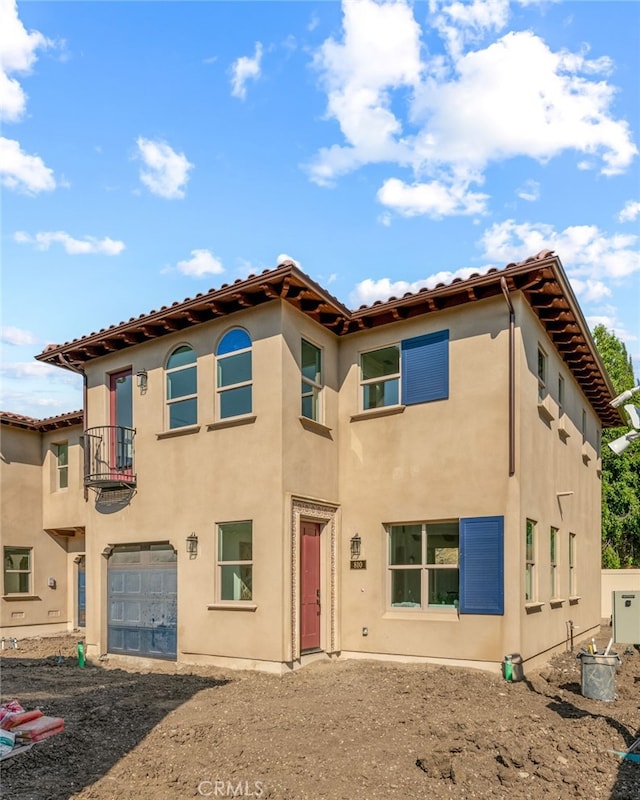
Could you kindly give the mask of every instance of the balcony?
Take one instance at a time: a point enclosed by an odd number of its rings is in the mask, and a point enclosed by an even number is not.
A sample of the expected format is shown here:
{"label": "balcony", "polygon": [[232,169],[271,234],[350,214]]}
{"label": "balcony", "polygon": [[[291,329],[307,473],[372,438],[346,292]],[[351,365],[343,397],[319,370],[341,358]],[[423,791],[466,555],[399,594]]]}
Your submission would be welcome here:
{"label": "balcony", "polygon": [[84,485],[97,490],[123,488],[135,488],[136,484],[134,439],[135,435],[135,429],[118,426],[104,426],[87,429],[84,433],[85,446]]}

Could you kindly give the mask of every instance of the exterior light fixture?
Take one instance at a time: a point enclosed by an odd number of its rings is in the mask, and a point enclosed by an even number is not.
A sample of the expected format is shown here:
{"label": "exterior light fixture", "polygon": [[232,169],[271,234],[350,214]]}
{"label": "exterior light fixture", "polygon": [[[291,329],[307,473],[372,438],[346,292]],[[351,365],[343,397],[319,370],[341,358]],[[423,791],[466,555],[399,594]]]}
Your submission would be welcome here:
{"label": "exterior light fixture", "polygon": [[112,545],[108,545],[106,546],[105,546],[102,552],[102,555],[108,558],[111,554],[113,551],[114,547]]}
{"label": "exterior light fixture", "polygon": [[136,372],[136,383],[138,387],[141,391],[145,391],[147,387],[147,378],[148,380],[147,371],[143,369]]}
{"label": "exterior light fixture", "polygon": [[186,546],[187,552],[191,558],[196,558],[198,551],[198,538],[195,532],[193,532],[186,537]]}
{"label": "exterior light fixture", "polygon": [[361,552],[361,538],[357,532],[350,540],[350,554],[352,559],[359,559]]}

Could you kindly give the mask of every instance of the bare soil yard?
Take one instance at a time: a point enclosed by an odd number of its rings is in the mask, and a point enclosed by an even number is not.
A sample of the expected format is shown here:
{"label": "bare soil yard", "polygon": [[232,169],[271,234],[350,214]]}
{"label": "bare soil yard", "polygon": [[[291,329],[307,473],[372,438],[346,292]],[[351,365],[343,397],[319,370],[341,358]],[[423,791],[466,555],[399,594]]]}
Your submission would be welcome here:
{"label": "bare soil yard", "polygon": [[[555,657],[550,666],[518,683],[507,683],[500,677],[473,670],[355,661],[316,664],[283,677],[158,664],[160,671],[137,673],[108,664],[77,666],[74,636],[22,639],[17,650],[2,651],[2,701],[17,698],[26,709],[41,707],[45,714],[65,717],[65,732],[34,746],[30,751],[2,762],[2,797],[11,800],[167,800],[198,797],[244,797],[298,800],[489,798],[640,800],[640,765],[610,752],[625,751],[640,735],[640,653],[620,651],[623,662],[616,674],[616,699],[610,703],[581,696],[580,663],[574,652]],[[611,631],[605,627],[597,642],[605,647]]]}

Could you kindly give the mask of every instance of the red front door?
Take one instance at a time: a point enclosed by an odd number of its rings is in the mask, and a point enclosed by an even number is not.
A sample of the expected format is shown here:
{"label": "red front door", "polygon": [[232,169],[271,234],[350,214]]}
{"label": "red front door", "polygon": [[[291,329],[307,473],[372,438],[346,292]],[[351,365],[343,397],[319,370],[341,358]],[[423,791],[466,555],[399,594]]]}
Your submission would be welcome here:
{"label": "red front door", "polygon": [[301,603],[300,624],[300,641],[301,651],[320,649],[320,527],[319,523],[301,522],[301,563],[300,567],[301,581],[300,599]]}

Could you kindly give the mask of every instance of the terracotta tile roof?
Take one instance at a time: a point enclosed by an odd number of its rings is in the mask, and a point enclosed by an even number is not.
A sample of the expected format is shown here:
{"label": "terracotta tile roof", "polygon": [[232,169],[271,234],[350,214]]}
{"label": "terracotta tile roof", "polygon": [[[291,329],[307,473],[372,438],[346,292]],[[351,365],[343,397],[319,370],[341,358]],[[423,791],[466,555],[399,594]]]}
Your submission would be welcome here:
{"label": "terracotta tile roof", "polygon": [[290,261],[285,261],[274,269],[236,281],[161,308],[60,345],[49,345],[36,359],[81,372],[84,364],[96,358],[181,330],[275,300],[287,302],[338,336],[342,336],[501,295],[505,291],[522,292],[605,426],[621,425],[620,413],[609,406],[614,391],[559,259],[551,250],[545,250],[521,262],[509,264],[503,269],[492,268],[484,274],[476,273],[465,279],[457,278],[450,283],[388,299],[351,311]]}
{"label": "terracotta tile roof", "polygon": [[5,426],[14,427],[37,432],[43,432],[51,430],[61,429],[73,426],[81,426],[83,423],[83,412],[79,411],[67,412],[63,414],[41,419],[34,418],[9,412],[0,411],[0,424]]}

